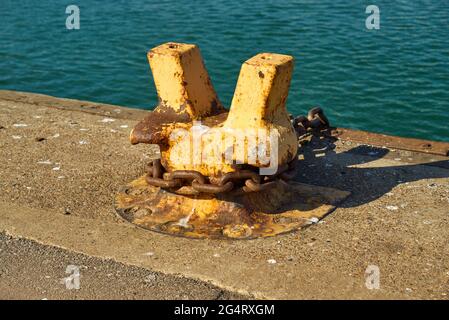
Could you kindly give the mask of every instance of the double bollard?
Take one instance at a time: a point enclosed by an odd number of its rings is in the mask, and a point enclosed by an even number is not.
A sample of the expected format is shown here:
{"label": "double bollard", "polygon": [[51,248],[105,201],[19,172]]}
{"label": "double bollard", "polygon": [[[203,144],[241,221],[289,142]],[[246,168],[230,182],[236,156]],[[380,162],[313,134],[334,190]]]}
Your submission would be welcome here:
{"label": "double bollard", "polygon": [[215,92],[198,47],[190,44],[166,43],[153,49],[147,54],[153,75],[159,99],[158,107],[134,128],[130,138],[132,143],[147,143],[160,145],[161,153],[161,163],[167,172],[179,170],[195,170],[210,178],[218,178],[223,174],[235,171],[239,166],[248,165],[261,169],[264,175],[275,174],[278,167],[290,163],[297,155],[297,138],[286,109],[286,103],[293,67],[293,57],[285,55],[266,53],[259,54],[243,63],[232,102],[228,113],[223,107]]}
{"label": "double bollard", "polygon": [[147,167],[145,175],[127,185],[116,197],[116,209],[121,217],[143,228],[169,234],[194,238],[219,238],[248,239],[271,236],[298,229],[325,215],[333,208],[332,202],[346,197],[347,193],[302,185],[291,180],[295,177],[298,147],[297,133],[286,109],[286,104],[293,68],[293,56],[262,52],[243,63],[229,111],[223,107],[215,92],[198,47],[192,44],[166,43],[149,51],[148,57],[159,99],[159,105],[135,126],[130,135],[131,143],[157,144],[160,149],[160,157],[153,160]]}

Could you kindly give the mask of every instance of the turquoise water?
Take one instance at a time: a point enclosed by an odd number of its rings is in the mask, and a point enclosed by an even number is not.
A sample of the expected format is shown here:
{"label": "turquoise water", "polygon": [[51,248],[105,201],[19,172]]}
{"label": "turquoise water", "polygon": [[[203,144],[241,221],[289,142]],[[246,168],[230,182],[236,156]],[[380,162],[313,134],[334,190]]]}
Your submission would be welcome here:
{"label": "turquoise water", "polygon": [[[303,113],[312,106],[319,105],[324,107],[334,125],[404,136],[449,141],[449,0],[379,1],[326,0],[320,1],[250,1],[246,0],[180,1],[171,0],[161,1],[108,1],[80,0],[62,1],[0,0],[0,88],[35,92],[65,97],[150,109],[156,104],[156,95],[146,57],[146,51],[161,43],[171,41],[194,43],[199,45],[213,82],[222,102],[229,106],[233,94],[241,63],[259,52],[272,52],[290,54],[296,57],[296,65],[288,102],[289,111],[296,114]],[[81,30],[67,30],[65,9],[68,4],[78,4],[81,15]],[[380,30],[366,30],[365,25],[365,7],[375,3],[380,9]]]}

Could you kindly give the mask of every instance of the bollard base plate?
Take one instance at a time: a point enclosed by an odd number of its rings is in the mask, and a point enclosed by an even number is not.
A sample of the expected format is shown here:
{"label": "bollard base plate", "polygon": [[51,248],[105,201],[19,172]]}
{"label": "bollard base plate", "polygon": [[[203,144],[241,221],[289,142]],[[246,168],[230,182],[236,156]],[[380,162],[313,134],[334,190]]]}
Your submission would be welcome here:
{"label": "bollard base plate", "polygon": [[226,194],[222,194],[216,197],[208,195],[186,196],[173,193],[147,184],[144,175],[129,184],[118,193],[115,200],[115,208],[119,216],[129,222],[146,229],[162,233],[191,238],[228,239],[252,239],[262,237],[268,237],[297,230],[317,222],[322,218],[334,210],[337,204],[349,196],[349,192],[331,188],[310,185],[294,182],[287,183],[280,181],[271,188],[260,192],[246,193],[237,190]]}

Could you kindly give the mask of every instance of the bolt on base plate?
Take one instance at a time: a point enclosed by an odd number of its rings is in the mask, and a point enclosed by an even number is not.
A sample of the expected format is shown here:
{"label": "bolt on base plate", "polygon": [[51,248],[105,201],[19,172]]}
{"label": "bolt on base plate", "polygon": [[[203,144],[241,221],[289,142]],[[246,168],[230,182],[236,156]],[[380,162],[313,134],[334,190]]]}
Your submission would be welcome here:
{"label": "bolt on base plate", "polygon": [[118,214],[124,219],[138,226],[152,231],[191,238],[230,239],[250,239],[273,236],[296,230],[316,222],[335,209],[336,204],[345,199],[351,193],[331,188],[321,187],[293,182],[287,183],[280,181],[270,189],[259,192],[247,193],[236,191],[216,197],[207,195],[194,197],[175,194],[147,184],[144,175],[132,182],[117,194],[115,201],[115,207]]}

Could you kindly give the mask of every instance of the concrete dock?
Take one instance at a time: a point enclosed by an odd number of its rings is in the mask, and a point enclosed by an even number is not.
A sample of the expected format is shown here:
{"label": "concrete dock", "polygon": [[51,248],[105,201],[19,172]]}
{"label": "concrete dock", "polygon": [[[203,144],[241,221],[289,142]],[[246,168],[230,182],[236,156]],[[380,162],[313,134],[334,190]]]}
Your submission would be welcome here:
{"label": "concrete dock", "polygon": [[[449,158],[441,155],[365,145],[349,140],[312,139],[305,148],[297,181],[351,191],[351,196],[323,220],[300,231],[275,237],[247,241],[195,240],[170,236],[143,230],[121,220],[114,211],[113,200],[118,189],[144,173],[144,164],[151,158],[156,148],[143,145],[132,146],[128,141],[129,132],[146,111],[82,101],[63,99],[28,93],[0,90],[0,298],[63,299],[105,298],[206,299],[449,299]],[[70,264],[80,266],[80,290],[68,290],[60,280],[66,276],[66,268]],[[379,290],[366,287],[366,268],[374,265],[380,269]]]}

